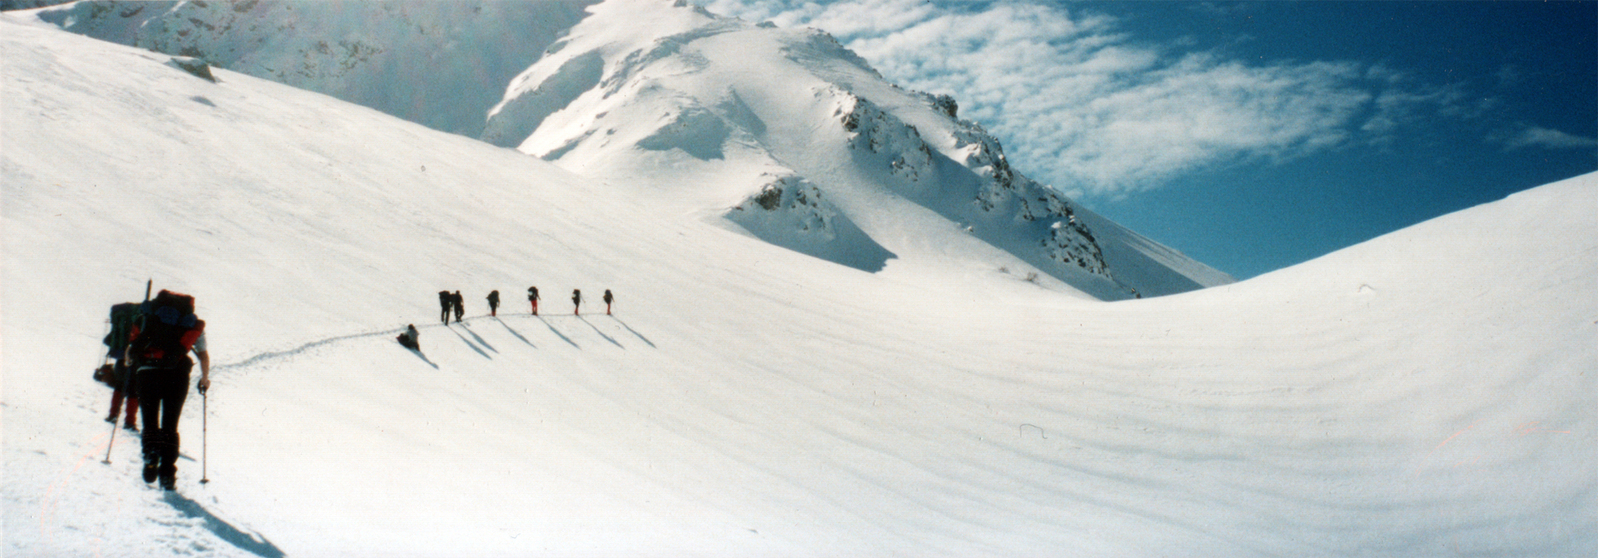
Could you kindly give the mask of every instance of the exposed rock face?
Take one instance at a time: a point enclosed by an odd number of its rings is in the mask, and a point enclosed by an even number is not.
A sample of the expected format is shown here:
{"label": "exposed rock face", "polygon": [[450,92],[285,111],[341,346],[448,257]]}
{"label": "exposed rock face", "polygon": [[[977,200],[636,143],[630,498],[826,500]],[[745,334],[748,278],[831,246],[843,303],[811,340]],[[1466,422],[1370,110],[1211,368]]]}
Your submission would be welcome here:
{"label": "exposed rock face", "polygon": [[183,70],[197,77],[213,82],[217,81],[210,70],[210,66],[202,60],[190,57],[181,57],[173,57],[169,62],[170,65]]}
{"label": "exposed rock face", "polygon": [[[926,199],[929,206],[941,208],[947,218],[972,225],[973,234],[1011,251],[1037,265],[1038,260],[1074,267],[1109,280],[1114,279],[1091,229],[1076,218],[1072,203],[1052,189],[1031,180],[1010,168],[998,141],[975,124],[952,119],[953,152],[963,160],[954,160],[933,150],[917,129],[860,97],[844,93],[845,103],[838,115],[843,129],[853,134],[850,146],[870,155],[867,159],[885,160],[890,174],[898,178],[902,193],[910,197],[934,195],[945,199]],[[969,170],[974,180],[951,180],[936,171],[939,158],[946,164],[957,164]],[[954,111],[952,98],[926,96],[930,106],[945,116]],[[946,183],[937,185],[923,184],[923,176],[936,177]],[[965,199],[970,203],[948,204],[949,199]]]}
{"label": "exposed rock face", "polygon": [[870,272],[880,271],[894,255],[872,240],[832,204],[815,185],[795,176],[774,177],[757,192],[727,211],[725,217],[763,240],[798,252]]}

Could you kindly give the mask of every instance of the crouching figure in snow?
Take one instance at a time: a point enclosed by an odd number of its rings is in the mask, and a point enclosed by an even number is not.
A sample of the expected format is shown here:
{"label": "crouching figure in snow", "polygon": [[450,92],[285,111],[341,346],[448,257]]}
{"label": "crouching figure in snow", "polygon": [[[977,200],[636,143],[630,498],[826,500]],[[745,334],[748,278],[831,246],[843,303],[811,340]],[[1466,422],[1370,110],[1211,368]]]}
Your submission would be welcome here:
{"label": "crouching figure in snow", "polygon": [[397,339],[400,344],[405,347],[412,350],[419,351],[419,333],[414,325],[408,325],[405,331],[398,335]]}

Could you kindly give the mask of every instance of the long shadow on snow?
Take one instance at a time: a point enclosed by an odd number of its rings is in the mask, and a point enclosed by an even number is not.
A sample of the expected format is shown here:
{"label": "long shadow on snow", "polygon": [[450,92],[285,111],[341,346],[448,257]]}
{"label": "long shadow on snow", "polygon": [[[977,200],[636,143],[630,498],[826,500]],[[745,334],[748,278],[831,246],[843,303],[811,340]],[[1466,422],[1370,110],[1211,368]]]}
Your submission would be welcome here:
{"label": "long shadow on snow", "polygon": [[408,350],[420,358],[435,369],[439,368],[437,364],[434,363],[419,350],[417,349],[409,349],[407,346],[407,350]]}
{"label": "long shadow on snow", "polygon": [[498,322],[514,336],[529,346],[536,349],[538,347],[522,335],[520,333],[498,318],[494,317],[494,321]]}
{"label": "long shadow on snow", "polygon": [[172,491],[166,491],[163,500],[186,517],[203,520],[205,528],[224,541],[240,549],[265,558],[281,558],[286,555],[262,535],[255,533],[245,533],[214,515],[197,503]]}
{"label": "long shadow on snow", "polygon": [[654,343],[644,336],[636,331],[623,321],[617,318],[612,315],[611,318],[635,336],[642,340],[652,348],[658,348]]}
{"label": "long shadow on snow", "polygon": [[601,337],[620,348],[626,349],[621,344],[588,321],[586,317],[579,316],[579,319],[589,326]]}
{"label": "long shadow on snow", "polygon": [[564,334],[555,328],[553,326],[547,319],[542,316],[538,316],[538,319],[543,322],[553,333],[574,347],[581,349],[581,347]]}
{"label": "long shadow on snow", "polygon": [[446,328],[451,332],[456,334],[462,341],[475,351],[486,358],[492,360],[493,357],[484,351],[475,344],[453,328]]}
{"label": "long shadow on snow", "polygon": [[496,353],[500,352],[473,331],[466,323],[460,323],[461,328],[466,330],[475,340],[479,344]]}

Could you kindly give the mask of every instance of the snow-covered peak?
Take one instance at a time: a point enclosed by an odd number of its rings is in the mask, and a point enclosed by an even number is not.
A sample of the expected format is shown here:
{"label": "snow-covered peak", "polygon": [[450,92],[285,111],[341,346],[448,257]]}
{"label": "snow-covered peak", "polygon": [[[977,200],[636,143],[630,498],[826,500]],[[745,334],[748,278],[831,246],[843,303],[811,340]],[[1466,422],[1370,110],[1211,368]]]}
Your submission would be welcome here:
{"label": "snow-covered peak", "polygon": [[[538,62],[518,76],[489,118],[484,139],[548,159],[574,172],[637,185],[638,193],[697,212],[731,207],[727,215],[751,235],[836,262],[874,270],[884,267],[876,256],[891,253],[890,260],[942,259],[955,246],[969,264],[1038,278],[1038,272],[1100,298],[1113,299],[1178,292],[1231,281],[1227,277],[1176,254],[1174,266],[1144,255],[1150,248],[1168,257],[1176,253],[1115,226],[1098,235],[1073,202],[1011,168],[998,141],[975,123],[957,119],[957,100],[904,90],[884,81],[866,62],[825,33],[807,29],[781,29],[713,15],[684,5],[650,0],[612,0],[597,6]],[[773,193],[772,175],[797,179],[835,205],[827,212],[860,227],[861,235],[837,235],[825,228],[792,229],[793,224],[817,218],[814,205],[768,207],[750,201]],[[749,211],[803,211],[803,215],[750,219]]]}

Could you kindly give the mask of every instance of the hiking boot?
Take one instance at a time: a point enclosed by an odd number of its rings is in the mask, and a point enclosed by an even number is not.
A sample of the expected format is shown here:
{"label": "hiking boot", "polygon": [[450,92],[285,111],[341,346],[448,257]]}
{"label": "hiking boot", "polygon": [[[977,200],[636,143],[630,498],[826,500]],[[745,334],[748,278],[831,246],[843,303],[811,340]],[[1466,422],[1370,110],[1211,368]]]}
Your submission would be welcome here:
{"label": "hiking boot", "polygon": [[152,483],[157,480],[158,472],[158,464],[153,462],[146,462],[143,469],[143,478],[146,483]]}
{"label": "hiking boot", "polygon": [[175,462],[177,458],[175,450],[172,455],[164,456],[163,464],[159,469],[158,474],[162,488],[166,490],[173,490],[175,486],[175,477],[177,469]]}
{"label": "hiking boot", "polygon": [[138,433],[139,431],[138,427],[133,423],[129,422],[124,424],[123,428],[129,431],[134,433]]}

